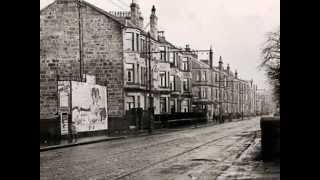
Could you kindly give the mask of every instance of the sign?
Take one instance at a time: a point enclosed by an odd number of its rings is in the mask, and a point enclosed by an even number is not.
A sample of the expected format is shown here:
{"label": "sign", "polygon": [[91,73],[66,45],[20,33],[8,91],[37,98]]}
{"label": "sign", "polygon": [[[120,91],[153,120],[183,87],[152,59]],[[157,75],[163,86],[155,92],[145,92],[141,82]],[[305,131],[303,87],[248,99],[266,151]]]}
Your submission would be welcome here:
{"label": "sign", "polygon": [[69,97],[70,89],[70,85],[68,81],[58,81],[58,87],[59,97],[59,101],[60,107],[69,107]]}
{"label": "sign", "polygon": [[61,127],[61,135],[67,135],[68,133],[68,113],[61,113],[60,117]]}
{"label": "sign", "polygon": [[86,82],[89,84],[96,84],[96,80],[95,76],[91,75],[87,75],[86,73],[85,78],[86,76]]}

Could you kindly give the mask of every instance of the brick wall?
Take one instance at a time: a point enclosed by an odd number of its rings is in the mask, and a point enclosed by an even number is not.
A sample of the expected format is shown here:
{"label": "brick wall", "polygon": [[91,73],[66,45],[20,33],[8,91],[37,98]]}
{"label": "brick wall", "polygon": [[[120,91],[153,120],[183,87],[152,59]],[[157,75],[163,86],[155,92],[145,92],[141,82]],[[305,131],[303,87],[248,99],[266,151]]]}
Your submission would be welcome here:
{"label": "brick wall", "polygon": [[[79,35],[78,12],[77,4],[74,2],[67,2],[59,1],[40,11],[40,118],[44,119],[54,115],[57,111],[57,90],[56,75],[67,76],[71,73],[75,76],[79,76]],[[96,83],[107,86],[108,106],[108,115],[112,120],[112,116],[118,119],[124,115],[123,78],[123,44],[121,27],[118,23],[89,6],[82,7],[83,27],[83,50],[84,72],[96,76]]]}

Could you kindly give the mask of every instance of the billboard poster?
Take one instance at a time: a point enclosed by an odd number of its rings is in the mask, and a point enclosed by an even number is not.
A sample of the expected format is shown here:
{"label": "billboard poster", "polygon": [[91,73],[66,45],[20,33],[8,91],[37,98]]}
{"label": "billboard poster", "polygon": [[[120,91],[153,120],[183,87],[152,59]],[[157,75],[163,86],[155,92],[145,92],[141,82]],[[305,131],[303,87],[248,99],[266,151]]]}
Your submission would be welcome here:
{"label": "billboard poster", "polygon": [[73,80],[72,85],[72,121],[75,122],[78,132],[84,132],[101,130],[105,130],[108,128],[107,119],[107,96],[106,87],[94,84],[90,84],[81,82],[74,82]]}

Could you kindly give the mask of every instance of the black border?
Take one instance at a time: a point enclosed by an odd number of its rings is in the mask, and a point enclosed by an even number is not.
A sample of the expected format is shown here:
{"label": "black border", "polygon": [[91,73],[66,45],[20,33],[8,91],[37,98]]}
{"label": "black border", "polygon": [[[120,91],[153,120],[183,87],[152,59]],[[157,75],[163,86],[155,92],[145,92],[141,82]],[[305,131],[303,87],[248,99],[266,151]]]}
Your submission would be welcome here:
{"label": "black border", "polygon": [[[3,1],[1,15],[2,55],[1,62],[2,98],[6,100],[1,103],[3,108],[1,119],[2,156],[3,172],[11,179],[37,179],[39,175],[39,148],[38,144],[39,112],[39,14],[39,1],[9,1]],[[281,0],[281,17],[282,51],[281,56],[282,60],[281,99],[281,148],[282,154],[281,179],[317,179],[318,175],[318,160],[319,152],[317,146],[319,141],[318,136],[320,130],[316,123],[320,118],[316,116],[319,111],[319,102],[316,98],[318,94],[319,68],[316,64],[318,60],[319,44],[317,36],[320,32],[317,26],[319,21],[319,6],[308,1],[300,1],[296,3],[292,0]],[[14,178],[19,175],[23,178]]]}
{"label": "black border", "polygon": [[1,86],[2,104],[1,128],[1,137],[3,141],[1,143],[1,155],[2,173],[1,175],[2,179],[39,179],[39,144],[38,140],[39,116],[39,71],[40,67],[39,60],[39,1],[5,1],[1,3],[1,41],[1,56]]}

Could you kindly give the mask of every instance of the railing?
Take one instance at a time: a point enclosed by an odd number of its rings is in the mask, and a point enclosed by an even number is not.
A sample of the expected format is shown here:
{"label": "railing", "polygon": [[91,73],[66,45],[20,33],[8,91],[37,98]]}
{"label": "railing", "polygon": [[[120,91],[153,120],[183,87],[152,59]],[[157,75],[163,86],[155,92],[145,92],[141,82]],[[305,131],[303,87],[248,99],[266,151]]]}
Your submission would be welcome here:
{"label": "railing", "polygon": [[206,112],[186,112],[184,113],[179,113],[167,114],[155,115],[155,123],[157,123],[161,125],[163,127],[171,127],[185,125],[194,125],[207,122]]}
{"label": "railing", "polygon": [[131,12],[129,11],[109,11],[109,13],[117,17],[131,17]]}

